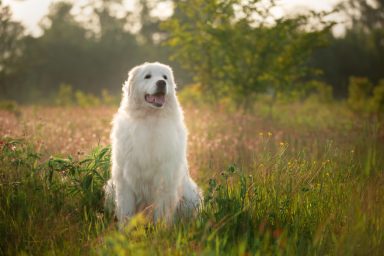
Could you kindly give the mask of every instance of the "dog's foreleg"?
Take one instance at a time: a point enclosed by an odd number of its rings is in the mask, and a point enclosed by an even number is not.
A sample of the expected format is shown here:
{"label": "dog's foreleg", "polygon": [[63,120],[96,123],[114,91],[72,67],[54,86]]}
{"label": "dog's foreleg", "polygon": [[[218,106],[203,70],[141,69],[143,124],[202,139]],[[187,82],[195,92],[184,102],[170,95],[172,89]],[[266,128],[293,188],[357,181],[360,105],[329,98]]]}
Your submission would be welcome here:
{"label": "dog's foreleg", "polygon": [[116,186],[116,215],[118,219],[120,226],[124,225],[135,213],[136,211],[136,199],[134,194],[132,190],[127,186],[126,185],[117,183]]}
{"label": "dog's foreleg", "polygon": [[190,217],[194,215],[201,207],[202,203],[202,193],[200,189],[197,185],[189,176],[190,175],[186,175],[184,178],[182,188],[181,199],[178,204],[177,210],[179,215],[185,217]]}
{"label": "dog's foreleg", "polygon": [[162,193],[158,193],[160,194],[157,198],[155,203],[154,216],[154,222],[157,223],[163,221],[168,224],[171,224],[173,220],[173,215],[175,211],[177,202],[177,195],[173,190],[172,192]]}
{"label": "dog's foreleg", "polygon": [[104,208],[107,213],[113,213],[115,206],[115,202],[116,198],[115,193],[115,187],[111,178],[110,180],[106,181],[108,182],[104,185],[105,199],[104,204]]}

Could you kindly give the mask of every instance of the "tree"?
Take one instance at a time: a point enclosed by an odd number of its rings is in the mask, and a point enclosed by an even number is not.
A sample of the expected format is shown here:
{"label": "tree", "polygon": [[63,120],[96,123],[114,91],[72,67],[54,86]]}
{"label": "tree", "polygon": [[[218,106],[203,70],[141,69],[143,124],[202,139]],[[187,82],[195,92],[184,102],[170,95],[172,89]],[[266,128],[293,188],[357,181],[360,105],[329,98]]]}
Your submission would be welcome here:
{"label": "tree", "polygon": [[365,0],[350,0],[339,4],[339,8],[352,19],[352,26],[354,30],[358,29],[359,30],[363,30],[369,32],[378,29],[383,29],[384,25],[384,0],[373,0],[369,1]]}
{"label": "tree", "polygon": [[263,7],[258,0],[245,2],[240,0],[205,1],[201,0],[193,0],[186,2],[177,2],[175,15],[162,26],[169,32],[167,44],[175,48],[173,58],[195,74],[195,79],[202,84],[204,90],[216,100],[222,97],[230,97],[245,108],[249,108],[257,93],[271,87],[273,91],[290,90],[299,86],[301,80],[313,71],[308,68],[307,61],[313,49],[324,44],[325,34],[332,24],[323,23],[324,27],[316,30],[307,28],[310,19],[317,19],[321,22],[322,15],[312,14],[283,19],[271,19],[273,16],[270,11],[275,5],[273,1],[269,1],[269,6]]}
{"label": "tree", "polygon": [[23,36],[24,29],[20,23],[11,20],[12,14],[8,6],[4,6],[0,0],[0,93],[1,97],[9,97],[11,89],[11,81],[14,80],[18,68],[17,64],[23,49],[22,45],[21,40]]}
{"label": "tree", "polygon": [[91,46],[91,42],[87,34],[87,30],[80,25],[71,14],[72,4],[64,2],[57,2],[51,6],[48,14],[43,20],[41,24],[43,31],[42,36],[36,38],[31,36],[25,37],[25,42],[26,48],[23,57],[23,70],[19,74],[24,80],[22,85],[24,94],[19,96],[19,100],[35,100],[41,97],[46,97],[56,92],[60,84],[65,83],[71,84],[75,86],[80,86],[86,83],[89,78],[86,70],[93,63],[89,57],[89,50]]}
{"label": "tree", "polygon": [[[126,11],[122,0],[107,1],[109,0],[102,0],[100,5],[92,4],[96,18],[97,18],[100,30],[95,36],[96,38],[94,48],[92,51],[93,58],[97,60],[98,65],[94,67],[99,75],[95,83],[98,84],[97,88],[97,92],[101,92],[101,90],[105,88],[115,92],[120,92],[122,83],[127,77],[128,70],[137,64],[141,58],[143,52],[138,43],[134,34],[126,28],[132,21],[132,17],[133,13]],[[114,10],[118,10],[122,12],[119,17]]]}
{"label": "tree", "polygon": [[377,84],[379,80],[383,78],[384,62],[384,45],[383,41],[384,35],[384,0],[378,0],[368,1],[364,0],[350,0],[342,3],[339,7],[340,11],[352,20],[352,26],[347,29],[345,36],[338,38],[329,33],[329,41],[330,43],[328,47],[317,51],[312,58],[312,65],[317,68],[324,70],[324,80],[328,83],[333,85],[336,96],[341,97],[347,97],[348,93],[348,85],[350,77],[367,77],[373,84]]}
{"label": "tree", "polygon": [[23,57],[23,72],[19,74],[25,80],[23,85],[25,94],[24,98],[19,97],[20,100],[39,100],[43,96],[55,95],[59,88],[60,84],[70,84],[74,89],[99,95],[104,88],[114,92],[121,92],[121,85],[126,78],[128,70],[137,63],[136,59],[141,55],[134,35],[124,27],[128,21],[129,12],[118,18],[113,11],[112,4],[119,6],[119,1],[93,1],[85,8],[91,8],[92,15],[90,17],[95,20],[95,27],[88,26],[91,22],[80,21],[72,13],[73,5],[68,2],[57,2],[52,5],[48,14],[42,22],[43,34],[37,38],[30,37],[26,38],[26,51]]}
{"label": "tree", "polygon": [[[360,48],[360,52],[365,54],[358,60],[365,62],[366,69],[359,74],[350,74],[353,75],[363,75],[367,76],[376,84],[379,80],[383,78],[384,62],[384,0],[373,0],[369,1],[363,0],[350,0],[340,6],[345,13],[352,13],[350,12],[358,13],[358,15],[351,14],[353,25],[348,31],[345,39],[350,41],[354,40],[355,48]],[[359,63],[355,63],[357,68],[360,66]]]}

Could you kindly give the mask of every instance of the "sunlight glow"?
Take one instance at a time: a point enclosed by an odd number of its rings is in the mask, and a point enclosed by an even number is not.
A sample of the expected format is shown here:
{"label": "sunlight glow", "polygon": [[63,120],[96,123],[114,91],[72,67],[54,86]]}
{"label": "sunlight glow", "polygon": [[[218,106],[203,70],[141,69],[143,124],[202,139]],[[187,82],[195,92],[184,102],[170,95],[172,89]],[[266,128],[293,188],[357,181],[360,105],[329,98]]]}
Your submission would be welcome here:
{"label": "sunlight glow", "polygon": [[[50,4],[59,1],[57,0],[4,0],[3,3],[10,6],[13,12],[14,19],[22,22],[25,26],[27,30],[27,33],[37,36],[42,33],[39,24],[43,16],[47,14]],[[307,10],[322,11],[331,11],[334,6],[342,0],[327,0],[319,1],[297,0],[277,0],[277,3],[282,7],[273,11],[277,18],[286,14],[288,15],[293,14]],[[166,1],[159,4],[155,9],[152,14],[165,18],[171,15],[172,1]],[[345,25],[341,24],[333,28],[336,35],[342,34],[345,28]],[[131,0],[124,0],[125,5],[128,10],[133,10],[136,2]],[[342,22],[346,19],[338,14],[334,14],[331,18],[338,22]],[[75,7],[81,6],[88,2],[87,0],[71,1],[75,3]]]}

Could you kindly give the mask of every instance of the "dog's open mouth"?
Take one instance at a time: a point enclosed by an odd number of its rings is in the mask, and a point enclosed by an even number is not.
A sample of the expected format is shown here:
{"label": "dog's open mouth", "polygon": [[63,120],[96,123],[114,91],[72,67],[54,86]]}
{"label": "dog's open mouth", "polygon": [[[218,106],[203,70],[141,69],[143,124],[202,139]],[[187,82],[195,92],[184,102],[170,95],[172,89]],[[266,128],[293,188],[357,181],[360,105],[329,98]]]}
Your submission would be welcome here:
{"label": "dog's open mouth", "polygon": [[151,94],[146,94],[145,97],[145,101],[151,104],[156,107],[162,107],[164,105],[165,101],[165,93],[163,92],[157,92],[159,93]]}

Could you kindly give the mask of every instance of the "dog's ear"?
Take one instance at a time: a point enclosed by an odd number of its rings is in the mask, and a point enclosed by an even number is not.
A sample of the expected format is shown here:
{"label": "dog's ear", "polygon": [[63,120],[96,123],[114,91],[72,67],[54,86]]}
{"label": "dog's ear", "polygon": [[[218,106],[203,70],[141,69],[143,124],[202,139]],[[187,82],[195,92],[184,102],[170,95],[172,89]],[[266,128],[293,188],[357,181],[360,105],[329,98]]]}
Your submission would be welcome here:
{"label": "dog's ear", "polygon": [[123,85],[123,92],[127,94],[129,96],[132,92],[132,83],[134,79],[141,67],[142,66],[137,66],[133,68],[128,72],[128,78],[124,84]]}

